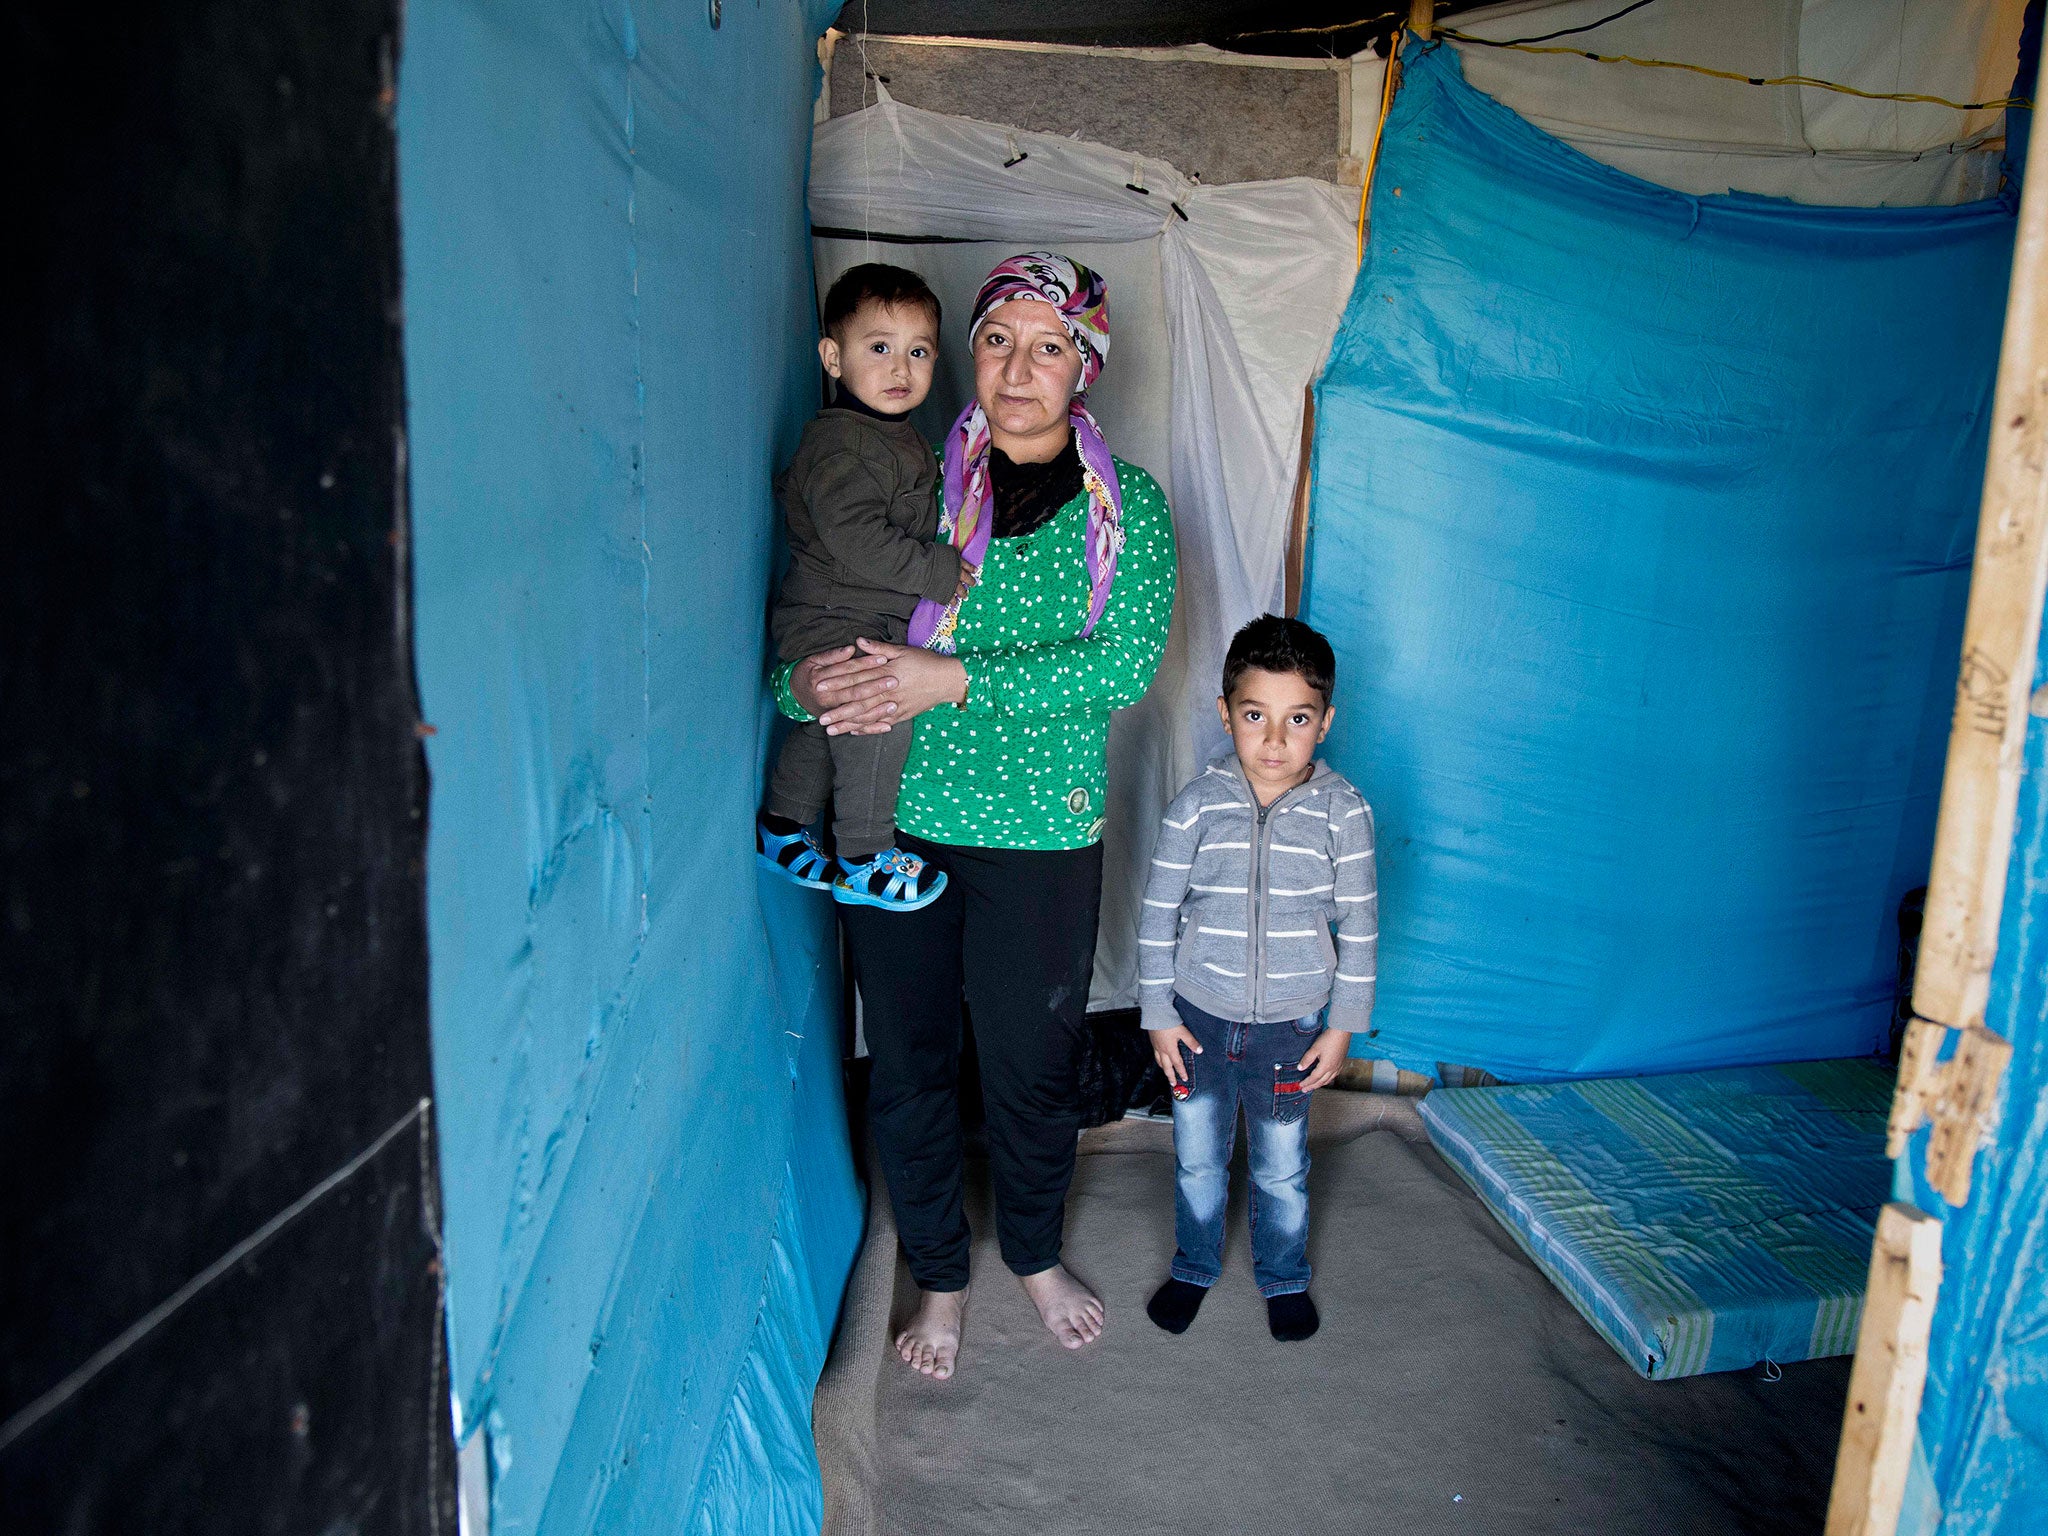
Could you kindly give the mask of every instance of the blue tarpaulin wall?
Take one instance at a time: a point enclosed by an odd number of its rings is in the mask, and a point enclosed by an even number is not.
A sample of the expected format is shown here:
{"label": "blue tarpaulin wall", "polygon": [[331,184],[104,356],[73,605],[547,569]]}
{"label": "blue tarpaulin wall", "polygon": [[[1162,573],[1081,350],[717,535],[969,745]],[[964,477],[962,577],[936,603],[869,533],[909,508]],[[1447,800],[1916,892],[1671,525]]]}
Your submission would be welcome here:
{"label": "blue tarpaulin wall", "polygon": [[809,1403],[861,1222],[839,1091],[838,986],[824,905],[756,879],[749,829],[766,748],[764,616],[776,523],[769,481],[817,396],[803,186],[825,3],[728,4],[715,32],[703,4],[643,6],[624,0],[412,0],[407,18],[399,133],[419,665],[433,778],[429,881],[433,1022],[453,1363],[461,1431],[488,1435],[494,1532],[787,1532],[815,1529],[820,1512]]}
{"label": "blue tarpaulin wall", "polygon": [[[2018,813],[1985,1023],[2012,1043],[2015,1051],[2000,1088],[1997,1139],[1975,1159],[1970,1202],[1954,1211],[1926,1181],[1927,1129],[1916,1134],[1896,1168],[1895,1197],[1944,1217],[1943,1266],[1915,1452],[1899,1532],[1904,1536],[2029,1536],[2048,1524],[2048,720],[2037,711],[2028,723]],[[2044,638],[2034,686],[2048,685],[2048,636]]]}
{"label": "blue tarpaulin wall", "polygon": [[1821,209],[1744,196],[1686,197],[1600,166],[1464,84],[1452,50],[1411,48],[1376,172],[1367,257],[1319,388],[1307,616],[1334,639],[1340,667],[1331,757],[1370,797],[1379,823],[1383,921],[1378,1038],[1364,1049],[1426,1070],[1439,1060],[1477,1065],[1511,1078],[1620,1074],[1863,1054],[1885,1040],[1895,993],[1898,899],[1926,878],[1981,477],[2013,222],[2005,204],[1906,210]]}

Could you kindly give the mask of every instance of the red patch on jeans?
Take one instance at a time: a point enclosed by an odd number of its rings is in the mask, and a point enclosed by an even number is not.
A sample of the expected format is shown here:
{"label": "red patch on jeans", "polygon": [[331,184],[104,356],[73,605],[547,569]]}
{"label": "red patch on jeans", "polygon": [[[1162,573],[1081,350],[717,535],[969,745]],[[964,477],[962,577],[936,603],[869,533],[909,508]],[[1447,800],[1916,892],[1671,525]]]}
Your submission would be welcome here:
{"label": "red patch on jeans", "polygon": [[1300,1081],[1275,1081],[1275,1092],[1279,1094],[1300,1093],[1305,1091],[1305,1084]]}

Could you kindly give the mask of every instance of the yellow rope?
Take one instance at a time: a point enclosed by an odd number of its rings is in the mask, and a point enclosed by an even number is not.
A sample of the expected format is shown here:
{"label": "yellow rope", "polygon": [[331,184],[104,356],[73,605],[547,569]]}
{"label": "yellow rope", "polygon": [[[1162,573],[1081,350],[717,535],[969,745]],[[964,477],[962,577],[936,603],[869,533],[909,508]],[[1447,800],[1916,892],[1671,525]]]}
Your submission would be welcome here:
{"label": "yellow rope", "polygon": [[1835,92],[1867,100],[1939,105],[1962,111],[2032,108],[2033,99],[2015,96],[1980,102],[1960,102],[1933,94],[1872,92],[1819,78],[1802,75],[1755,77],[1688,63],[1623,55],[1607,55],[1569,47],[1491,42],[1453,29],[1439,28],[1438,36],[1468,44],[1539,54],[1577,57],[1600,63],[1622,63],[1648,68],[1672,69],[1753,86],[1794,86]]}
{"label": "yellow rope", "polygon": [[[1366,230],[1368,201],[1384,132],[1400,69],[1399,61],[1400,49],[1395,46],[1386,61],[1379,115],[1368,157],[1363,171],[1357,225],[1357,262],[1362,265]],[[1396,33],[1397,45],[1401,34]]]}

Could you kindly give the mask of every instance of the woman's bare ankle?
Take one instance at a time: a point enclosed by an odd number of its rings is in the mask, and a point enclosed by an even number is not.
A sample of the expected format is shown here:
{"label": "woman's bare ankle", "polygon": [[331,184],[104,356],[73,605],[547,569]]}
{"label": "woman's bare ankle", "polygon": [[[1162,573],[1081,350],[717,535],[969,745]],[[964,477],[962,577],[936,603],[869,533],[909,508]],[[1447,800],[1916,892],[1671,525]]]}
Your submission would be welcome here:
{"label": "woman's bare ankle", "polygon": [[948,1379],[956,1370],[968,1291],[963,1290],[944,1292],[920,1291],[918,1306],[895,1341],[898,1354],[912,1369],[939,1380]]}
{"label": "woman's bare ankle", "polygon": [[1065,1348],[1078,1349],[1101,1335],[1106,1315],[1102,1302],[1059,1263],[1049,1269],[1019,1279],[1039,1312],[1043,1323]]}

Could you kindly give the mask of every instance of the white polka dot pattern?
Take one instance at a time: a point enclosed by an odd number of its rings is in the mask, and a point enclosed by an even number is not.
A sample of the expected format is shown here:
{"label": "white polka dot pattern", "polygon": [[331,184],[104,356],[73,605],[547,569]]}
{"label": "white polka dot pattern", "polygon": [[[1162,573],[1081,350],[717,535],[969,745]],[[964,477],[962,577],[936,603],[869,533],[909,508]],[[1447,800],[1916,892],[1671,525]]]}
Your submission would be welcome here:
{"label": "white polka dot pattern", "polygon": [[[1086,496],[1078,495],[1045,525],[1024,537],[991,539],[979,585],[958,614],[958,655],[969,675],[968,703],[959,709],[942,706],[918,717],[899,796],[898,826],[933,841],[962,845],[1044,850],[1086,847],[1101,837],[1106,785],[1106,745],[1110,712],[1140,699],[1153,677],[1166,642],[1176,577],[1174,535],[1163,493],[1148,471],[1118,461],[1126,539],[1108,605],[1087,639],[1076,638],[1088,614],[1089,590],[1085,560]],[[786,686],[788,664],[775,673],[776,694],[784,713],[803,718]]]}

